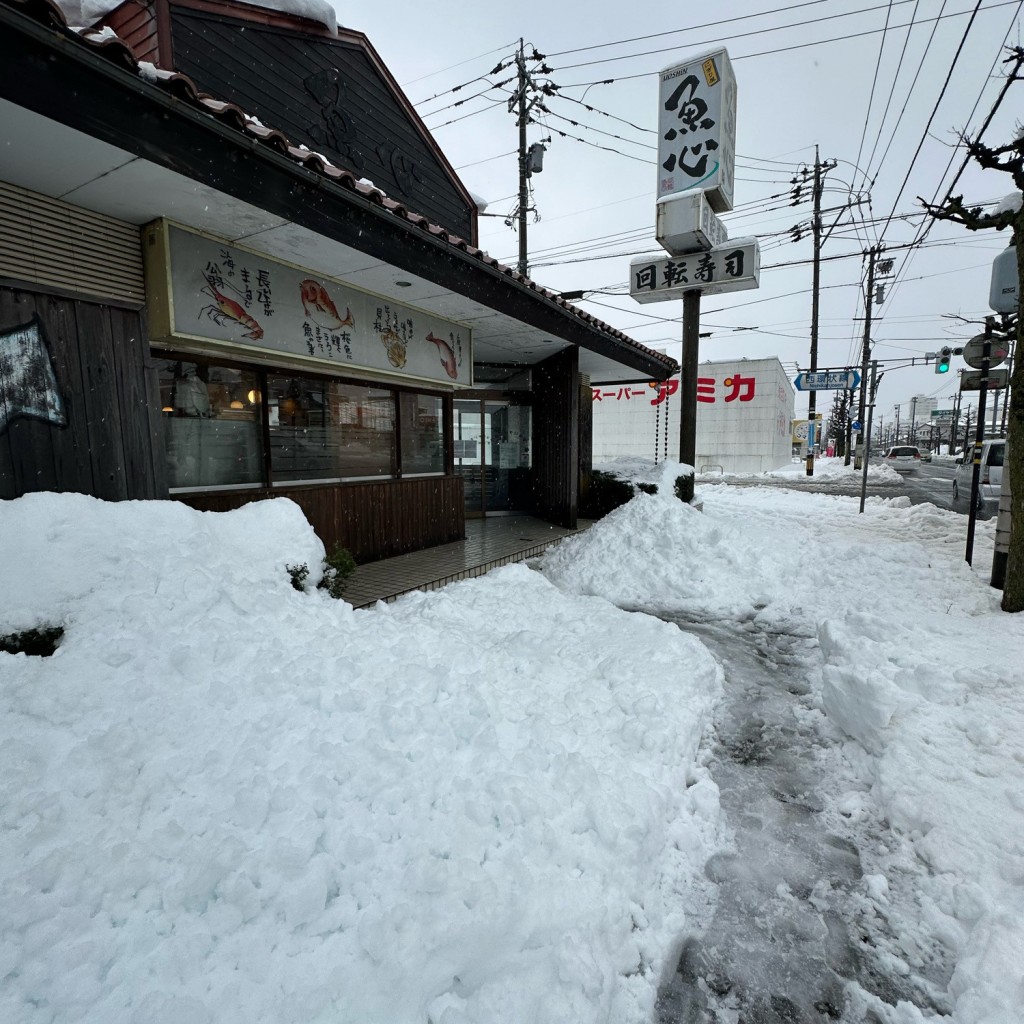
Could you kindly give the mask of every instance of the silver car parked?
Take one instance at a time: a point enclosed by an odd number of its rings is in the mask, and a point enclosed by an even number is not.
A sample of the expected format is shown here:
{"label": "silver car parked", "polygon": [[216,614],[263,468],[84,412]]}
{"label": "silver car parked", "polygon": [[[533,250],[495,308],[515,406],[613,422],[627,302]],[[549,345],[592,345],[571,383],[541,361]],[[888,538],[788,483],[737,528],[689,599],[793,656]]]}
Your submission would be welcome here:
{"label": "silver car parked", "polygon": [[[1000,495],[1006,442],[1002,438],[983,441],[980,463],[980,479],[978,505],[980,509],[993,512],[997,509]],[[953,502],[969,500],[973,474],[973,445],[970,445],[958,461],[953,482]]]}

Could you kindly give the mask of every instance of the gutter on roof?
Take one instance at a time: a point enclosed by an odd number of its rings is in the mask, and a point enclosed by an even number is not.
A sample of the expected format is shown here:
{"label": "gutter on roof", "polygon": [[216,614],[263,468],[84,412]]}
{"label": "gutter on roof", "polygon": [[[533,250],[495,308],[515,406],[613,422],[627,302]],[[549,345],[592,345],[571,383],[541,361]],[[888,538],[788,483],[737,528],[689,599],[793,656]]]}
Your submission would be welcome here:
{"label": "gutter on roof", "polygon": [[352,172],[322,173],[322,161],[297,162],[283,134],[262,128],[258,135],[238,129],[238,108],[226,108],[223,122],[203,105],[184,75],[168,79],[165,86],[142,80],[129,48],[118,41],[90,44],[64,28],[52,26],[54,9],[43,0],[18,3],[21,11],[0,0],[0,96],[18,105],[327,237],[512,317],[535,328],[629,367],[648,379],[663,380],[679,370],[676,360],[645,348],[464,242],[371,189],[359,186]]}

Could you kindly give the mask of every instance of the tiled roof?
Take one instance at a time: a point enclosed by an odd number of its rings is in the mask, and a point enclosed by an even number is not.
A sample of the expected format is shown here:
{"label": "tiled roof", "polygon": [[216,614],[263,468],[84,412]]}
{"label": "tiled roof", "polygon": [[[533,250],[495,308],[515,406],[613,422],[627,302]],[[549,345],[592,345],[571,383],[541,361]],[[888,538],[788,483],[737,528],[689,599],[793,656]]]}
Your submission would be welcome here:
{"label": "tiled roof", "polygon": [[590,328],[665,363],[669,373],[676,364],[671,358],[647,348],[617,329],[598,319],[491,256],[465,240],[387,196],[384,192],[361,180],[350,170],[336,166],[321,155],[294,143],[280,131],[264,126],[259,120],[236,105],[201,92],[190,77],[160,69],[151,64],[139,61],[131,47],[117,36],[112,29],[70,28],[62,11],[53,0],[0,0],[28,15],[38,22],[61,31],[80,41],[112,63],[139,76],[180,100],[207,113],[222,123],[252,137],[276,152],[378,205],[397,217],[475,258],[568,311]]}

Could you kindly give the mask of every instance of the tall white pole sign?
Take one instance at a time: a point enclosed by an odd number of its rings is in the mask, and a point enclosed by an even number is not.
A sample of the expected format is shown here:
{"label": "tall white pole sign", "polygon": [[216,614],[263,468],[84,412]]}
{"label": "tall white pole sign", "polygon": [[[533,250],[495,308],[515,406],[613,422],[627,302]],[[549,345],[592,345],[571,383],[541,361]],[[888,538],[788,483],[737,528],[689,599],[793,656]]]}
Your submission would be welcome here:
{"label": "tall white pole sign", "polygon": [[736,109],[736,83],[727,51],[720,49],[666,68],[660,75],[659,99],[658,198],[696,190],[703,191],[712,211],[727,212],[733,208],[735,169]]}

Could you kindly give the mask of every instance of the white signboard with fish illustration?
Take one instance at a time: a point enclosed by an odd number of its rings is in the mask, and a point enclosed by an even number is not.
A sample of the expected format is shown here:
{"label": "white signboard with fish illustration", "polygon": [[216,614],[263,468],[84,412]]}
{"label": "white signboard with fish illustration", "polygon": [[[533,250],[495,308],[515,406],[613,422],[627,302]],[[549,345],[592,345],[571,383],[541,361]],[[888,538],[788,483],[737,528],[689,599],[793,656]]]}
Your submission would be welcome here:
{"label": "white signboard with fish illustration", "polygon": [[144,235],[151,332],[153,341],[198,342],[203,346],[271,356],[282,354],[344,373],[346,368],[457,386],[472,385],[472,338],[470,328],[332,279],[161,220],[147,226]]}

